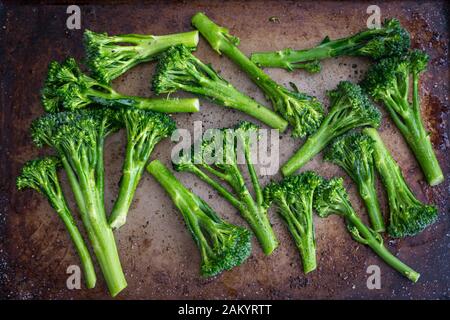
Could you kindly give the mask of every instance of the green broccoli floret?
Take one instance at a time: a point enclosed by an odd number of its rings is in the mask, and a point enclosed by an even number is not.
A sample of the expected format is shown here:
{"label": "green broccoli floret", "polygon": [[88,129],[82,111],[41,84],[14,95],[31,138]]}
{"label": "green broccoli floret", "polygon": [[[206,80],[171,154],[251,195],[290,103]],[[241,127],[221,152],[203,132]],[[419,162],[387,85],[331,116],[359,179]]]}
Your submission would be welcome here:
{"label": "green broccoli floret", "polygon": [[374,161],[373,158],[373,146],[374,142],[369,136],[356,132],[352,132],[336,138],[324,156],[325,160],[338,165],[343,168],[346,172],[358,186],[359,193],[366,206],[372,227],[377,232],[381,232],[385,231],[385,227],[378,199],[376,188]]}
{"label": "green broccoli floret", "polygon": [[366,126],[379,127],[381,120],[381,113],[371,102],[359,86],[347,81],[343,81],[338,84],[336,89],[328,93],[330,100],[330,107],[329,111],[318,130],[312,135],[308,137],[306,141],[296,153],[282,166],[281,170],[284,176],[290,175],[303,166],[324,148],[330,141],[348,131],[357,127]]}
{"label": "green broccoli floret", "polygon": [[118,196],[116,200],[109,219],[110,226],[115,230],[125,224],[127,215],[138,184],[141,178],[144,169],[156,144],[166,137],[172,134],[176,127],[175,122],[168,116],[164,114],[155,112],[135,109],[125,109],[120,112],[120,119],[123,123],[126,129],[127,135],[127,144],[120,183]]}
{"label": "green broccoli floret", "polygon": [[87,64],[94,75],[94,77],[104,83],[108,83],[138,64],[155,59],[157,55],[171,46],[179,44],[183,44],[191,49],[195,49],[198,43],[198,31],[194,31],[160,36],[135,34],[127,34],[110,36],[106,33],[97,33],[86,29],[84,33],[84,42]]}
{"label": "green broccoli floret", "polygon": [[317,213],[320,217],[325,218],[333,214],[339,215],[345,219],[349,231],[355,240],[370,247],[373,251],[389,265],[393,268],[412,281],[416,283],[421,275],[406,265],[388,251],[383,244],[383,238],[376,232],[364,224],[353,208],[349,200],[347,192],[344,187],[342,178],[334,178],[330,180],[323,180],[315,194],[314,201],[314,207]]}
{"label": "green broccoli floret", "polygon": [[61,63],[54,61],[50,63],[41,98],[45,111],[50,112],[58,112],[61,108],[72,110],[84,108],[90,105],[97,104],[105,106],[114,106],[143,109],[169,113],[176,112],[197,112],[199,108],[199,104],[198,99],[161,99],[126,96],[115,91],[110,85],[104,84],[83,73],[73,58],[69,58]]}
{"label": "green broccoli floret", "polygon": [[[426,69],[429,57],[426,53],[418,50],[415,50],[402,57],[385,58],[371,67],[367,73],[362,85],[376,101],[382,101],[394,122],[399,129],[411,149],[415,155],[420,165],[429,184],[433,186],[438,184],[444,181],[444,176],[432,147],[429,134],[424,127],[421,115],[419,89],[419,79],[420,73]],[[412,95],[412,103],[409,97],[411,91]]]}
{"label": "green broccoli floret", "polygon": [[160,56],[159,60],[153,80],[153,89],[157,94],[164,93],[171,93],[181,89],[207,98],[220,105],[241,111],[259,120],[268,125],[281,131],[285,130],[287,126],[287,122],[277,114],[269,109],[260,104],[248,96],[239,91],[223,78],[209,65],[205,64],[197,58],[183,45],[179,45],[170,48]]}
{"label": "green broccoli floret", "polygon": [[376,59],[392,56],[398,56],[404,54],[410,46],[410,37],[408,32],[400,26],[400,22],[396,19],[385,20],[381,28],[366,29],[348,37],[330,41],[328,37],[323,40],[321,44],[313,48],[300,50],[286,49],[274,52],[266,52],[252,53],[251,60],[258,65],[262,67],[270,67],[283,68],[291,71],[295,69],[301,68],[311,72],[318,72],[320,67],[311,68],[309,65],[323,59],[341,56],[364,56]]}
{"label": "green broccoli floret", "polygon": [[170,196],[172,200],[181,213],[192,236],[200,250],[202,261],[201,270],[201,274],[206,277],[214,276],[224,271],[240,265],[247,259],[251,252],[251,232],[245,228],[231,224],[220,218],[217,214],[206,202],[183,186],[169,170],[158,160],[154,160],[147,167],[148,172],[158,181]]}
{"label": "green broccoli floret", "polygon": [[18,190],[27,188],[31,188],[39,192],[45,196],[60,218],[63,222],[69,234],[77,252],[80,258],[85,277],[85,280],[87,288],[94,288],[96,283],[96,276],[94,266],[88,249],[83,238],[69,209],[58,179],[57,171],[61,164],[59,158],[52,156],[29,161],[23,166],[21,173],[18,177],[16,183]]}
{"label": "green broccoli floret", "polygon": [[295,175],[285,178],[280,182],[273,182],[266,186],[263,190],[265,204],[268,208],[274,202],[278,212],[286,223],[300,253],[302,260],[304,273],[308,273],[316,269],[316,248],[313,219],[313,199],[316,189],[323,180],[312,171],[308,171],[299,175]]}
{"label": "green broccoli floret", "polygon": [[[257,138],[259,127],[250,122],[244,121],[234,127],[217,130],[215,135],[196,142],[188,152],[183,152],[179,159],[173,159],[174,170],[193,173],[212,187],[238,210],[250,226],[260,243],[265,254],[269,256],[278,245],[278,242],[271,226],[267,213],[267,209],[264,205],[262,191],[251,157],[251,145]],[[245,180],[240,165],[242,157],[246,164],[255,196],[252,196]],[[228,184],[232,191],[231,193],[222,183]],[[208,173],[216,178],[210,177]]]}
{"label": "green broccoli floret", "polygon": [[117,130],[116,112],[112,110],[103,108],[85,109],[69,112],[49,113],[36,120],[32,123],[31,130],[33,140],[38,146],[49,145],[56,150],[66,173],[85,228],[109,289],[112,296],[116,295],[127,286],[121,265],[112,230],[108,224],[104,206],[104,173],[103,150],[104,140],[107,135]]}
{"label": "green broccoli floret", "polygon": [[268,100],[270,100],[274,110],[280,114],[292,127],[292,135],[295,137],[303,137],[314,132],[319,126],[323,118],[323,109],[322,105],[316,98],[300,92],[294,86],[293,90],[289,90],[283,86],[278,84],[259,68],[245,55],[238,49],[239,39],[231,35],[227,29],[219,26],[210,20],[207,16],[202,13],[197,13],[192,19],[192,23],[199,31],[217,53],[225,55],[240,67],[252,80],[257,85],[261,88]]}
{"label": "green broccoli floret", "polygon": [[403,237],[416,235],[432,224],[437,220],[438,214],[437,207],[430,205],[426,205],[417,199],[410,189],[404,178],[401,170],[398,164],[392,157],[388,149],[387,149],[378,133],[375,129],[365,128],[363,132],[374,140],[374,150],[373,154],[376,168],[381,177],[387,193],[390,214],[389,223],[387,230],[390,235],[394,237]]}

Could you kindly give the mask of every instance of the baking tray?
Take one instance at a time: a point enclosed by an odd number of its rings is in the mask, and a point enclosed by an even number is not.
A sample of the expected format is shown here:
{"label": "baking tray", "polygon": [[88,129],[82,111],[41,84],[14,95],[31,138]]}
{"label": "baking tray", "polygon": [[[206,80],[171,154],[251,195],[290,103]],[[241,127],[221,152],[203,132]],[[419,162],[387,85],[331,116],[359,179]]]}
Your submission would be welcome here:
{"label": "baking tray", "polygon": [[[6,2],[0,3],[1,71],[0,155],[1,281],[0,294],[3,299],[75,299],[110,298],[103,282],[99,280],[96,289],[67,290],[67,266],[79,263],[63,226],[44,198],[33,191],[18,192],[15,187],[15,178],[24,162],[39,155],[49,154],[49,150],[33,148],[28,131],[31,121],[43,113],[39,99],[39,94],[49,61],[70,55],[79,59],[83,58],[82,33],[84,28],[116,34],[125,33],[162,34],[191,30],[190,19],[196,11],[204,11],[219,24],[228,27],[232,34],[241,37],[241,50],[245,53],[291,47],[304,48],[315,45],[327,35],[333,38],[346,36],[366,26],[368,2],[316,1],[307,2],[257,1],[198,1],[172,2],[163,1],[140,4],[81,5],[82,30],[66,29],[67,4],[45,5]],[[199,253],[183,223],[182,218],[160,186],[146,173],[137,191],[127,224],[115,233],[128,286],[116,299],[301,299],[384,298],[389,299],[434,298],[449,299],[449,257],[450,240],[449,221],[449,179],[433,189],[427,185],[417,164],[393,123],[385,116],[380,134],[401,166],[409,185],[421,200],[437,204],[440,211],[439,222],[416,237],[398,240],[386,240],[386,245],[401,259],[422,273],[419,283],[413,284],[387,266],[367,248],[351,240],[340,217],[315,218],[317,245],[318,269],[307,276],[303,274],[299,255],[283,223],[272,209],[269,215],[282,245],[270,256],[266,258],[255,241],[252,255],[245,264],[212,279],[202,279],[199,274]],[[421,81],[423,115],[445,175],[450,175],[448,128],[449,103],[448,8],[444,1],[378,2],[383,17],[397,17],[411,34],[413,47],[426,50],[431,55],[431,62]],[[266,70],[274,79],[286,85],[292,81],[303,91],[315,95],[327,104],[325,93],[342,80],[359,81],[367,68],[368,60],[356,58],[338,58],[324,61],[322,73],[311,75],[298,71],[291,73],[276,69]],[[222,75],[243,91],[267,105],[259,89],[235,66],[225,57],[221,58],[201,39],[196,55],[221,70]],[[178,127],[193,131],[193,121],[201,121],[204,128],[229,126],[248,116],[202,101],[201,113],[189,115],[179,114],[175,116]],[[122,131],[106,141],[106,205],[109,210],[116,193],[124,151],[125,138]],[[151,97],[150,80],[155,64],[149,63],[136,67],[114,82],[114,87],[125,93]],[[237,212],[206,185],[187,174],[176,174],[185,184],[207,200],[224,217],[235,223],[243,223]],[[344,174],[336,166],[326,163],[318,156],[303,168],[314,169],[327,177]],[[284,162],[302,142],[285,134],[280,142],[280,162]],[[368,290],[366,269],[370,264],[381,267],[381,289]],[[152,156],[168,164],[172,142],[167,139],[157,146]],[[365,211],[353,184],[345,177],[355,209],[365,217]],[[262,183],[281,178],[277,175],[262,177]],[[385,194],[380,191],[384,213],[386,209]],[[63,176],[63,187],[68,191],[66,180]]]}

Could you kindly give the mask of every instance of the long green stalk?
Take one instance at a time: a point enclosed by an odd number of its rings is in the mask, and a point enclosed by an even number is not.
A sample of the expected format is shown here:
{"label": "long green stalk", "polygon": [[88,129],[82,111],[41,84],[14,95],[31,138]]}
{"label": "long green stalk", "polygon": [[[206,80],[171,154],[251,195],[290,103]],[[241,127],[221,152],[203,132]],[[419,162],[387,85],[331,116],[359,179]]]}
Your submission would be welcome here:
{"label": "long green stalk", "polygon": [[288,176],[292,174],[297,170],[303,166],[322,150],[323,150],[328,143],[336,136],[331,134],[329,128],[327,119],[325,119],[323,123],[315,133],[307,138],[305,142],[287,162],[281,167],[281,171],[284,176]]}
{"label": "long green stalk", "polygon": [[146,98],[122,95],[111,89],[108,93],[100,92],[97,90],[93,90],[91,95],[88,90],[87,96],[95,102],[104,106],[137,108],[143,110],[148,110],[165,113],[191,113],[199,111],[199,101],[195,98],[186,98],[180,99],[176,98],[172,99],[160,98]]}
{"label": "long green stalk", "polygon": [[193,92],[207,97],[213,100],[214,102],[229,108],[238,110],[247,114],[273,128],[277,129],[282,133],[287,127],[288,123],[276,113],[244,94],[237,90],[227,82],[223,81],[208,81],[203,79],[202,83],[202,87],[197,90],[193,87],[184,86],[184,91]]}
{"label": "long green stalk", "polygon": [[[86,212],[82,216],[85,225],[96,256],[103,274],[110,293],[114,297],[127,286],[127,284],[122,269],[112,230],[107,222],[103,202],[103,196],[98,193],[95,182],[81,174],[78,178],[84,200]],[[86,170],[82,172],[88,172]]]}
{"label": "long green stalk", "polygon": [[415,271],[401,261],[389,252],[384,245],[379,235],[375,236],[373,231],[370,230],[353,211],[352,214],[347,215],[346,217],[354,227],[356,227],[363,240],[363,243],[367,245],[390,266],[412,281],[416,283],[421,275]]}
{"label": "long green stalk", "polygon": [[94,288],[96,283],[96,277],[95,270],[89,251],[79,230],[71,214],[69,209],[64,201],[52,201],[52,205],[55,209],[62,220],[65,226],[68,231],[77,252],[80,258],[83,271],[84,271],[86,286],[88,288]]}
{"label": "long green stalk", "polygon": [[119,185],[119,193],[112,210],[109,219],[109,224],[113,229],[117,229],[125,224],[127,215],[138,184],[145,168],[145,163],[133,159],[134,157],[133,148],[130,143],[127,147],[125,160],[121,179]]}

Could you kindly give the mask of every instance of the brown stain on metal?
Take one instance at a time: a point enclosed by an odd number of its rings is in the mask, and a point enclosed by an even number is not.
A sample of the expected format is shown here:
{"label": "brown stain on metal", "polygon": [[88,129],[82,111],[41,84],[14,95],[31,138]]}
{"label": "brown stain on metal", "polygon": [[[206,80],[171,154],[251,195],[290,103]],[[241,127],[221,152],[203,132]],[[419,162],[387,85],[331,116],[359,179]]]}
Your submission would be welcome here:
{"label": "brown stain on metal", "polygon": [[[449,276],[449,179],[437,187],[428,187],[418,165],[395,126],[386,115],[381,128],[381,135],[401,167],[412,189],[421,200],[435,203],[441,211],[439,222],[416,237],[398,240],[384,239],[389,249],[422,274],[419,284],[413,285],[385,265],[367,248],[354,242],[346,231],[343,221],[338,216],[323,220],[315,216],[318,270],[304,276],[298,253],[284,224],[272,209],[269,213],[281,245],[272,256],[265,257],[255,240],[253,254],[245,264],[212,279],[200,278],[198,252],[178,212],[160,187],[147,174],[142,179],[126,225],[115,234],[129,286],[118,298],[159,299],[189,298],[268,299],[352,298],[448,298]],[[31,191],[17,192],[14,186],[15,178],[25,160],[50,153],[32,146],[28,131],[31,121],[42,114],[39,94],[49,61],[70,55],[79,59],[83,58],[82,30],[66,30],[65,25],[67,16],[63,5],[38,6],[5,4],[0,12],[1,63],[0,164],[0,297],[27,299],[109,298],[100,274],[97,287],[92,290],[67,290],[65,286],[67,265],[79,263],[63,227],[43,197]],[[139,5],[82,5],[83,27],[112,34],[125,33],[165,34],[190,30],[190,18],[196,11],[203,11],[242,39],[240,47],[245,53],[289,47],[304,48],[318,44],[327,34],[332,38],[342,37],[365,28],[367,3],[341,2],[294,2],[256,1],[216,3],[198,1],[165,3],[157,2]],[[419,4],[413,1],[379,2],[384,17],[398,17],[411,34],[413,47],[426,50],[431,58],[428,70],[421,78],[423,116],[446,177],[450,174],[449,138],[448,65],[448,5],[443,1],[432,1]],[[314,94],[327,104],[325,93],[342,80],[360,81],[369,63],[368,59],[346,58],[324,60],[322,73],[310,76],[301,71],[290,73],[275,69],[266,70],[274,79],[286,85],[292,80],[302,90]],[[224,77],[256,99],[268,105],[260,91],[241,71],[226,58],[217,56],[202,38],[196,55],[220,70]],[[175,115],[178,127],[193,130],[193,121],[202,121],[205,128],[233,125],[238,120],[251,118],[202,101],[202,112],[191,115]],[[116,196],[126,138],[122,132],[108,139],[106,157],[106,206],[110,209]],[[153,96],[149,89],[154,63],[137,66],[115,81],[114,86],[124,93],[147,96]],[[181,181],[209,202],[221,214],[235,224],[244,224],[235,210],[205,185],[186,174],[177,174]],[[306,165],[304,169],[315,169],[325,176],[344,175],[354,206],[366,220],[364,207],[348,177],[337,167],[323,162],[320,156]],[[368,290],[366,286],[366,269],[372,263],[382,267],[382,290]],[[286,134],[280,141],[280,162],[284,162],[301,143]],[[167,140],[157,146],[152,157],[169,164],[169,151],[173,143]],[[386,208],[384,191],[379,187],[382,207]],[[62,174],[64,190],[70,191]],[[277,16],[276,24],[268,19]]]}
{"label": "brown stain on metal", "polygon": [[434,147],[440,150],[444,150],[449,147],[448,132],[446,132],[446,119],[448,119],[449,112],[448,111],[450,108],[447,100],[446,104],[436,96],[428,95],[422,98],[422,107],[424,118],[427,119],[427,129],[431,135],[430,137]]}

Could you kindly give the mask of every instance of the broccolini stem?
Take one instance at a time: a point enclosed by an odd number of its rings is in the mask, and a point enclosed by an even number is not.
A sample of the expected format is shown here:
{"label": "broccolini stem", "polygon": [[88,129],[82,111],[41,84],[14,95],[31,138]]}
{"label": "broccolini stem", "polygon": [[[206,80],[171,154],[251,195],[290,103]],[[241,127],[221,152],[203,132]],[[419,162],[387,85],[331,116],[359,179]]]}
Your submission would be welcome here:
{"label": "broccolini stem", "polygon": [[101,196],[102,202],[104,202],[104,169],[103,171],[104,165],[104,139],[102,138],[97,140],[97,149],[96,151],[99,156],[97,160],[96,169],[97,174],[96,177],[96,183],[98,190],[98,192]]}
{"label": "broccolini stem", "polygon": [[192,19],[193,26],[197,28],[217,53],[226,55],[230,59],[246,72],[253,82],[261,88],[267,96],[271,96],[274,87],[278,87],[281,86],[274,81],[262,70],[237,48],[238,39],[229,35],[227,29],[219,26],[210,20],[207,16],[202,13],[197,13]]}
{"label": "broccolini stem", "polygon": [[200,107],[199,106],[199,102],[197,98],[169,99],[147,98],[136,98],[137,103],[132,105],[133,107],[144,110],[149,110],[166,113],[181,113],[198,112]]}
{"label": "broccolini stem", "polygon": [[181,210],[181,208],[187,208],[189,204],[185,203],[187,199],[191,199],[192,194],[188,191],[166,166],[162,164],[159,160],[154,160],[148,164],[146,168],[149,173],[157,180],[170,196],[174,201],[177,206],[184,215],[186,210]]}
{"label": "broccolini stem", "polygon": [[369,216],[372,228],[377,232],[385,232],[385,226],[378,199],[377,193],[372,183],[359,183],[358,186],[360,195],[364,202]]}
{"label": "broccolini stem", "polygon": [[99,198],[95,191],[89,188],[84,191],[84,193],[88,203],[87,208],[91,226],[93,232],[88,235],[91,239],[96,256],[103,274],[111,296],[115,296],[127,286],[127,282],[123,273],[114,237],[112,230],[107,223],[103,204],[99,203]]}
{"label": "broccolini stem", "polygon": [[[316,253],[314,238],[313,236],[307,236],[302,240],[301,244],[296,240],[298,250],[300,251],[304,273],[306,274],[313,271],[317,268]],[[307,231],[310,232],[314,232],[312,231]]]}
{"label": "broccolini stem", "polygon": [[127,283],[122,268],[112,230],[106,222],[101,224],[93,223],[93,228],[96,239],[92,242],[96,256],[105,279],[107,286],[112,297],[114,297],[124,289],[127,285]]}
{"label": "broccolini stem", "polygon": [[241,211],[243,216],[252,229],[261,246],[263,251],[265,255],[269,255],[277,248],[279,243],[275,235],[272,227],[268,218],[267,212],[261,207],[256,205],[248,190],[241,191],[241,196],[247,207]]}
{"label": "broccolini stem", "polygon": [[380,240],[375,237],[373,233],[361,220],[356,214],[353,210],[349,215],[346,215],[346,217],[357,229],[366,242],[369,247],[383,259],[386,263],[406,277],[412,281],[416,283],[421,275],[415,271],[401,261],[388,251]]}
{"label": "broccolini stem", "polygon": [[148,110],[166,113],[178,113],[199,112],[199,102],[197,98],[176,99],[154,98],[148,98],[129,96],[125,96],[115,92],[109,93],[104,93],[95,91],[95,94],[89,96],[93,101],[106,106],[132,107],[143,110]]}
{"label": "broccolini stem", "polygon": [[75,174],[67,159],[64,155],[60,155],[60,159],[68,178],[71,189],[74,195],[75,200],[80,211],[81,216],[82,215],[86,213],[86,209],[85,204],[80,186],[78,182]]}
{"label": "broccolini stem", "polygon": [[[203,234],[199,228],[197,214],[202,216],[202,213],[193,197],[196,197],[190,192],[181,183],[159,160],[153,160],[147,167],[147,171],[151,174],[170,196],[176,206],[182,214],[189,229],[193,234],[195,241],[200,240],[206,243],[206,239],[204,239]],[[192,210],[198,210],[195,214]]]}
{"label": "broccolini stem", "polygon": [[[194,239],[199,246],[202,257],[206,259],[211,252],[207,252],[211,249],[203,233],[198,221],[205,217],[205,213],[200,209],[199,204],[202,200],[194,194],[189,191],[159,160],[154,160],[147,166],[147,170],[161,185],[169,195],[181,213]],[[207,218],[203,223],[209,223]]]}
{"label": "broccolini stem", "polygon": [[[94,233],[89,217],[87,213],[86,204],[81,187],[76,177],[76,175],[67,159],[64,155],[61,155],[60,158],[63,166],[68,178],[71,189],[74,195],[75,201],[77,205],[81,218],[87,234],[93,247],[93,248],[98,247],[98,244],[96,238],[92,236]],[[94,250],[95,255],[97,256],[97,251]]]}
{"label": "broccolini stem", "polygon": [[125,35],[121,37],[118,42],[130,42],[139,45],[136,51],[140,52],[140,59],[137,60],[135,64],[148,61],[154,59],[155,55],[165,50],[170,47],[175,45],[182,44],[190,48],[194,48],[197,46],[199,38],[198,31],[191,31],[187,32],[158,36],[145,36],[141,39],[136,39],[136,37],[129,38]]}
{"label": "broccolini stem", "polygon": [[293,216],[292,212],[287,203],[284,200],[281,204],[281,209],[279,213],[287,223],[290,232],[294,240],[299,251],[301,256],[304,273],[306,274],[316,269],[317,268],[316,253],[316,247],[314,239],[314,228],[312,220],[312,217],[306,217],[307,221],[306,225],[302,226],[297,219]]}
{"label": "broccolini stem", "polygon": [[[385,148],[384,143],[381,138],[376,129],[370,128],[363,129],[363,133],[368,135],[375,141],[374,145],[374,149],[373,153],[374,161],[382,180],[385,186],[387,192],[394,194],[399,191],[399,182],[404,180],[401,170],[397,163],[393,161],[392,157]],[[389,179],[387,175],[391,175],[394,177],[398,177],[398,179]],[[396,206],[396,203],[389,203],[390,206]],[[409,191],[409,187],[405,189]]]}
{"label": "broccolini stem", "polygon": [[[180,33],[164,35],[160,36],[151,35],[129,34],[118,35],[110,36],[108,39],[109,42],[118,43],[129,43],[137,45],[144,47],[153,48],[153,47],[162,49],[153,51],[157,52],[161,51],[163,48],[178,44],[183,44],[188,47],[196,47],[198,42],[198,31],[190,31],[188,32]],[[123,48],[127,48],[127,46],[123,46]]]}
{"label": "broccolini stem", "polygon": [[422,169],[427,180],[432,187],[444,181],[444,176],[431,143],[429,134],[427,133],[421,120],[420,111],[420,99],[418,91],[418,75],[414,74],[413,77],[413,104],[414,120],[415,124],[410,127],[418,129],[416,130],[411,130],[409,134],[403,133],[408,143],[416,157]]}
{"label": "broccolini stem", "polygon": [[283,176],[288,176],[292,174],[304,165],[316,155],[329,143],[332,138],[327,127],[328,127],[326,118],[317,131],[313,135],[309,136],[305,142],[300,148],[281,168]]}
{"label": "broccolini stem", "polygon": [[263,250],[266,255],[270,255],[278,246],[278,241],[274,233],[268,217],[267,211],[260,205],[255,202],[247,187],[246,186],[245,181],[240,171],[236,168],[234,176],[236,180],[231,185],[235,193],[238,194],[241,201],[244,205],[241,213],[244,218],[251,227]]}
{"label": "broccolini stem", "polygon": [[[430,140],[430,136],[427,132],[422,121],[420,111],[420,101],[418,84],[419,78],[418,74],[413,74],[413,88],[412,93],[413,101],[411,106],[407,99],[407,88],[401,99],[395,99],[388,95],[383,96],[383,100],[391,117],[401,132],[410,148],[413,152],[424,174],[426,179],[432,187],[444,181],[444,176],[437,159]],[[401,111],[398,110],[400,105]]]}
{"label": "broccolini stem", "polygon": [[413,135],[405,136],[407,141],[413,152],[415,154],[427,180],[431,186],[437,185],[444,181],[444,176],[437,159],[430,140],[429,134],[425,130],[421,124],[417,124],[417,131],[418,136],[412,137]]}
{"label": "broccolini stem", "polygon": [[[123,175],[122,175],[119,187],[119,193],[117,198],[115,202],[109,218],[109,224],[112,229],[118,229],[126,223],[126,218],[138,184],[142,175],[144,169],[143,165],[131,166],[133,165],[127,165],[123,170]],[[125,163],[129,163],[129,161],[125,160]],[[129,156],[127,152],[127,157]]]}
{"label": "broccolini stem", "polygon": [[[198,90],[195,90],[200,94],[206,94],[212,97],[217,97],[213,101],[226,107],[235,109],[245,113],[273,128],[277,129],[282,133],[287,127],[288,123],[283,118],[273,111],[260,104],[248,96],[235,89],[231,84],[220,81],[211,81]],[[190,88],[185,91],[195,91]]]}
{"label": "broccolini stem", "polygon": [[248,170],[251,180],[256,198],[256,203],[257,201],[258,206],[261,206],[263,202],[263,196],[261,187],[254,166],[252,162],[250,151],[250,147],[248,148],[244,148],[245,150],[245,156]]}
{"label": "broccolini stem", "polygon": [[177,203],[185,200],[186,191],[184,187],[167,168],[167,167],[162,164],[159,160],[154,160],[149,163],[146,169],[163,187],[169,194],[172,198],[177,200]]}
{"label": "broccolini stem", "polygon": [[[259,86],[263,91],[263,92],[271,97],[273,88],[281,86],[274,81],[263,71],[258,67],[245,55],[235,46],[227,43],[227,45],[221,45],[221,52],[223,53],[235,63],[243,70],[246,72],[253,82]],[[199,31],[203,34],[201,30]]]}
{"label": "broccolini stem", "polygon": [[[231,181],[231,177],[228,174],[214,168],[210,165],[205,163],[200,164],[200,166],[208,172],[214,175],[220,179],[224,181],[229,183]],[[195,169],[201,172],[202,171],[195,167],[193,168]]]}
{"label": "broccolini stem", "polygon": [[230,192],[217,182],[195,166],[193,166],[191,172],[195,174],[197,176],[202,180],[218,191],[220,195],[224,197],[232,205],[237,209],[240,210],[242,209],[242,205],[239,200],[234,197]]}
{"label": "broccolini stem", "polygon": [[259,52],[251,54],[251,61],[262,67],[282,68],[286,69],[290,71],[298,67],[295,65],[300,62],[304,62],[316,60],[321,60],[330,57],[331,52],[332,51],[328,48],[320,46],[312,49],[300,50],[296,50],[286,49],[274,52]]}
{"label": "broccolini stem", "polygon": [[96,283],[96,275],[95,270],[89,251],[79,230],[65,202],[63,201],[56,201],[56,198],[52,200],[52,205],[55,209],[62,220],[65,226],[68,231],[77,252],[80,258],[83,271],[85,276],[85,280],[87,288],[94,288]]}
{"label": "broccolini stem", "polygon": [[[96,188],[96,181],[90,177],[86,177],[84,174],[80,174],[76,184],[81,194],[77,194],[78,190],[74,190],[75,198],[79,207],[81,216],[94,251],[108,287],[110,294],[114,297],[127,286],[127,284],[122,269],[114,237],[111,229],[107,223],[103,202],[103,197]],[[76,170],[80,172],[89,172],[88,169],[81,170],[80,164],[75,165],[82,171]],[[63,165],[65,168],[65,163],[63,160]]]}
{"label": "broccolini stem", "polygon": [[298,50],[288,49],[272,52],[259,52],[251,54],[251,61],[262,67],[274,67],[283,68],[288,70],[292,70],[296,68],[298,63],[324,59],[341,55],[348,53],[352,51],[356,51],[358,42],[382,32],[380,29],[370,29],[358,33],[350,37],[325,42],[313,48]]}

